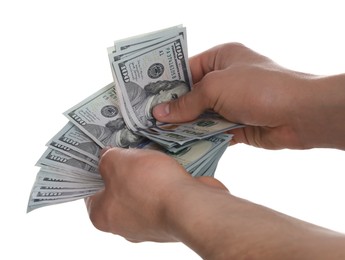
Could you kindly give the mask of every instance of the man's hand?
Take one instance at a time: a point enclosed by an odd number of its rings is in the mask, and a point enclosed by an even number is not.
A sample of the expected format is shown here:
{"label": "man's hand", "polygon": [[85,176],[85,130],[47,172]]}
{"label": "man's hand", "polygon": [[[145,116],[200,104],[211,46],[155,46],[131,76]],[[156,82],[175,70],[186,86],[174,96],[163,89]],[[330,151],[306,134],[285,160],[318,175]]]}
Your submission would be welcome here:
{"label": "man's hand", "polygon": [[[176,234],[177,230],[173,230],[171,224],[171,216],[167,214],[167,210],[176,206],[170,205],[171,197],[176,195],[176,193],[184,194],[196,189],[217,189],[227,191],[224,185],[215,179],[210,177],[193,178],[187,173],[183,167],[170,157],[160,152],[150,150],[128,149],[113,148],[103,152],[100,160],[99,169],[105,184],[105,189],[97,194],[85,199],[90,218],[95,227],[103,231],[109,232],[120,235],[133,242],[146,241],[155,241],[159,242],[172,241],[177,241]],[[203,203],[198,200],[194,203]]]}
{"label": "man's hand", "polygon": [[234,134],[234,142],[244,143],[258,147],[272,149],[291,148],[298,149],[318,147],[332,147],[345,149],[345,74],[331,77],[321,77],[289,70],[280,66],[266,57],[259,54],[240,44],[229,43],[215,47],[191,58],[190,65],[194,83],[192,91],[176,100],[154,107],[153,112],[156,119],[163,122],[184,122],[194,119],[207,109],[211,109],[230,121],[245,124],[246,128],[241,128],[230,131]]}

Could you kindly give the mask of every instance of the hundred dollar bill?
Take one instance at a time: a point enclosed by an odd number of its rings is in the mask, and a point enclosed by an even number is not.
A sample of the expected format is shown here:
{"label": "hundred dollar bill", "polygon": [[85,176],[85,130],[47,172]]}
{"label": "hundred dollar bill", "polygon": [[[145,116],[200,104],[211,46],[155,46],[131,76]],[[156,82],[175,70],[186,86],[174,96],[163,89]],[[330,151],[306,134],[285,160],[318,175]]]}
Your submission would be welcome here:
{"label": "hundred dollar bill", "polygon": [[[142,36],[120,41],[117,45],[117,48],[113,47],[108,48],[108,55],[111,66],[116,89],[118,95],[120,107],[123,117],[128,127],[134,132],[147,137],[153,141],[160,143],[163,147],[172,147],[177,145],[182,145],[196,139],[200,139],[226,131],[240,126],[240,125],[229,122],[221,118],[215,114],[206,114],[195,122],[191,122],[179,125],[165,124],[156,121],[153,117],[151,113],[153,107],[158,104],[169,100],[177,98],[190,90],[192,85],[189,66],[187,59],[186,34],[185,28],[181,26],[170,28],[165,32],[163,30]],[[206,128],[206,116],[208,116],[208,124]],[[204,123],[204,127],[200,127],[202,124],[201,119]],[[127,47],[121,49],[122,44]],[[142,44],[139,43],[141,38]],[[179,42],[176,47],[177,40]]]}
{"label": "hundred dollar bill", "polygon": [[[220,147],[224,146],[228,146],[229,143],[232,137],[232,135],[226,134],[221,134],[214,136],[195,142],[195,144],[185,149],[193,151],[194,154],[199,154],[198,156],[198,160],[190,160],[190,162],[184,166],[187,171],[191,168],[197,165],[199,165],[205,160],[209,157],[213,157],[216,154]],[[181,151],[178,153],[177,154],[181,153]]]}
{"label": "hundred dollar bill", "polygon": [[100,176],[98,172],[98,169],[84,162],[80,161],[65,154],[50,148],[47,148],[46,150],[36,164],[38,166],[49,166],[55,168],[61,169],[78,174],[89,176],[92,176],[96,178],[100,178]]}
{"label": "hundred dollar bill", "polygon": [[72,174],[68,172],[51,171],[47,170],[43,167],[38,173],[34,184],[31,191],[27,207],[27,213],[37,208],[41,207],[75,200],[89,196],[95,193],[104,188],[104,182],[100,179],[98,180],[94,178],[92,179],[85,179],[84,177],[80,178],[80,176]]}
{"label": "hundred dollar bill", "polygon": [[173,37],[180,34],[186,35],[186,28],[181,25],[177,25],[177,26],[170,27],[165,29],[155,31],[130,37],[124,39],[118,40],[114,42],[114,52],[120,53],[124,52],[140,50],[140,49],[145,48],[153,42],[157,42],[155,41],[160,40],[163,38],[166,38]]}
{"label": "hundred dollar bill", "polygon": [[[179,35],[185,39],[186,39],[186,28],[180,25],[176,26],[162,30],[157,31],[117,41],[113,44],[115,45],[107,48],[109,61],[111,65],[113,77],[115,80],[117,77],[116,73],[112,67],[113,62],[117,61],[125,57],[129,57],[135,52],[146,50],[151,47],[155,46],[163,42],[165,42]],[[136,118],[132,118],[128,109],[131,105],[131,104],[124,105],[124,99],[123,101],[121,90],[117,88],[118,93],[121,107],[122,111],[122,115],[129,129],[133,131],[137,131],[137,126],[138,122]]]}
{"label": "hundred dollar bill", "polygon": [[123,57],[119,60],[112,63],[113,75],[117,75],[114,79],[117,92],[121,94],[122,102],[120,99],[121,111],[129,111],[129,117],[135,122],[137,128],[147,128],[155,125],[155,120],[152,116],[151,111],[154,106],[160,103],[174,99],[190,91],[192,83],[188,60],[186,43],[182,36],[178,36],[161,43],[150,47],[141,51],[135,52],[131,55]]}
{"label": "hundred dollar bill", "polygon": [[32,191],[30,195],[30,197],[27,208],[27,212],[29,212],[37,208],[50,205],[67,202],[72,201],[90,196],[98,192],[98,190],[86,190],[82,192],[72,191],[55,192],[39,191]]}
{"label": "hundred dollar bill", "polygon": [[48,147],[49,147],[67,155],[78,160],[86,163],[94,167],[98,167],[98,160],[94,160],[83,154],[71,148],[59,143],[53,141],[49,143],[48,142]]}
{"label": "hundred dollar bill", "polygon": [[123,118],[119,107],[118,96],[113,82],[106,86],[65,112],[64,115],[76,126],[89,137],[98,145],[103,148],[106,146],[119,147],[135,147],[145,140],[143,137],[133,133],[126,125]]}
{"label": "hundred dollar bill", "polygon": [[[167,149],[169,152],[170,153],[176,153],[188,147],[193,144],[196,140],[191,141],[193,142],[185,143],[187,144],[177,146],[171,147]],[[228,135],[230,139],[229,141],[229,143],[232,138],[234,136],[231,134],[226,134]],[[227,145],[229,145],[228,143]]]}
{"label": "hundred dollar bill", "polygon": [[228,144],[232,137],[232,135],[226,134],[219,134],[221,135],[214,136],[203,140],[199,140],[193,143],[189,146],[182,150],[176,153],[171,153],[168,151],[163,149],[159,146],[157,144],[153,143],[148,144],[145,148],[159,150],[167,154],[173,158],[186,169],[194,166],[192,165],[197,165],[207,158],[208,156],[212,156],[213,151],[216,151],[218,147]]}
{"label": "hundred dollar bill", "polygon": [[[136,41],[132,42],[133,38],[122,40],[121,42],[125,47],[123,48],[119,46],[120,51],[115,51],[116,46],[112,46],[108,48],[108,57],[111,65],[113,77],[116,80],[117,76],[112,63],[118,61],[127,57],[130,59],[135,52],[144,51],[150,48],[167,41],[179,35],[181,35],[185,40],[186,32],[185,28],[179,27],[178,26],[170,29],[165,32],[165,30],[160,31],[140,37],[135,37]],[[132,116],[130,109],[133,104],[125,104],[125,101],[122,97],[123,95],[120,88],[117,86],[117,90],[119,98],[119,102],[124,120],[129,129],[136,132],[140,124],[137,118]],[[142,40],[142,42],[139,41]]]}
{"label": "hundred dollar bill", "polygon": [[227,148],[227,145],[223,145],[223,146],[218,148],[215,154],[210,158],[209,158],[192,170],[190,170],[191,175],[195,177],[196,176],[214,176],[217,165],[221,157]]}
{"label": "hundred dollar bill", "polygon": [[129,38],[115,42],[113,46],[107,48],[108,52],[108,57],[111,64],[126,57],[130,57],[132,55],[136,52],[147,50],[147,49],[158,45],[180,35],[184,39],[186,40],[186,29],[183,27],[176,27],[169,30],[165,30],[159,31],[154,33],[141,36],[138,36],[134,38]]}
{"label": "hundred dollar bill", "polygon": [[58,148],[66,150],[70,149],[84,155],[89,158],[93,159],[94,161],[98,161],[99,156],[101,147],[92,139],[71,122],[68,122],[46,145],[53,145]]}
{"label": "hundred dollar bill", "polygon": [[193,141],[202,139],[234,129],[242,126],[242,125],[230,122],[218,116],[204,117],[204,116],[192,122],[183,123],[179,124],[158,124],[154,127],[146,129],[140,130],[139,133],[143,135],[162,146],[171,151],[176,150],[175,147],[177,148],[193,142]]}
{"label": "hundred dollar bill", "polygon": [[97,181],[93,180],[89,182],[85,181],[85,179],[81,179],[70,177],[72,176],[67,176],[56,174],[52,174],[41,169],[38,173],[36,178],[34,187],[38,186],[56,188],[88,188],[86,189],[95,188],[102,188],[104,185],[103,181]]}
{"label": "hundred dollar bill", "polygon": [[71,182],[88,183],[97,183],[102,182],[103,184],[103,181],[100,175],[96,174],[87,174],[86,175],[84,171],[81,172],[77,171],[68,171],[63,167],[59,168],[55,166],[57,165],[52,166],[44,165],[39,165],[40,169],[37,175],[49,178],[58,180],[62,180]]}
{"label": "hundred dollar bill", "polygon": [[37,186],[32,189],[32,194],[31,198],[34,199],[45,199],[49,198],[52,199],[62,199],[74,197],[86,197],[96,193],[100,191],[103,188],[97,187],[92,187],[88,188],[80,187],[67,188],[69,187],[55,188],[47,186]]}
{"label": "hundred dollar bill", "polygon": [[[33,198],[35,198],[35,193],[45,193],[46,197],[51,196],[57,196],[57,193],[60,197],[61,193],[66,193],[66,195],[71,196],[78,196],[78,195],[90,192],[94,193],[99,191],[101,189],[98,187],[88,187],[90,188],[82,187],[57,187],[45,186],[41,185],[39,186],[35,186],[32,190],[33,194]],[[68,194],[72,194],[73,195],[68,195]]]}
{"label": "hundred dollar bill", "polygon": [[201,139],[221,133],[228,131],[235,128],[242,127],[242,125],[235,123],[230,122],[221,117],[215,113],[211,113],[207,114],[206,113],[197,119],[192,122],[183,123],[177,124],[157,124],[156,127],[149,129],[151,134],[155,131],[163,134],[172,133],[178,134],[182,136],[189,137],[192,139]]}

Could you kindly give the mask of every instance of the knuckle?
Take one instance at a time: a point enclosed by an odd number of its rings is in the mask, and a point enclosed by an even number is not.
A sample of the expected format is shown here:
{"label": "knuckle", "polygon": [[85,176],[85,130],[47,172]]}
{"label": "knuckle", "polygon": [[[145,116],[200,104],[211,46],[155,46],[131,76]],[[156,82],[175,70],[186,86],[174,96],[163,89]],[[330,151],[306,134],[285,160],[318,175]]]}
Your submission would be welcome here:
{"label": "knuckle", "polygon": [[104,221],[103,212],[101,211],[96,211],[94,210],[89,213],[89,217],[94,227],[99,230],[103,231],[107,231],[106,228],[105,222]]}
{"label": "knuckle", "polygon": [[221,48],[227,51],[230,50],[234,50],[232,51],[236,52],[240,50],[244,50],[248,48],[243,44],[238,42],[229,42],[231,43],[226,43],[221,46]]}
{"label": "knuckle", "polygon": [[216,97],[219,91],[217,82],[221,76],[219,71],[213,71],[204,76],[203,83],[203,85],[202,83],[198,89],[199,93],[199,94],[202,98],[201,99],[202,102],[204,102],[206,108],[214,108],[214,103],[216,99]]}
{"label": "knuckle", "polygon": [[101,204],[97,204],[97,208],[92,208],[89,212],[89,217],[91,222],[95,228],[101,231],[106,232],[114,232],[110,228],[109,222],[111,225],[112,229],[114,226],[114,221],[111,220],[112,216],[109,209],[112,207],[106,206],[105,202],[101,202]]}

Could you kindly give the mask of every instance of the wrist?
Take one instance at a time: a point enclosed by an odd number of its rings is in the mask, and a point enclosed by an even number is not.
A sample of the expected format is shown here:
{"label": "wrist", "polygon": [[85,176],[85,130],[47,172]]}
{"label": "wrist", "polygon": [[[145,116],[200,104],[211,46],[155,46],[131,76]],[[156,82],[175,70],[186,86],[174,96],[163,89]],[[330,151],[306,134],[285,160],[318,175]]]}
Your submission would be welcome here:
{"label": "wrist", "polygon": [[203,258],[207,258],[216,251],[219,243],[219,234],[224,228],[224,221],[221,220],[222,216],[225,216],[221,204],[228,203],[231,196],[227,190],[208,186],[197,181],[193,177],[185,182],[178,184],[167,191],[168,195],[165,201],[165,220],[170,233],[174,236],[175,240],[183,243],[189,247]]}
{"label": "wrist", "polygon": [[297,98],[291,104],[295,104],[294,108],[294,116],[290,117],[294,120],[292,124],[302,145],[302,148],[332,148],[345,149],[345,91],[345,74],[337,75],[324,77],[316,76],[303,78],[303,87],[297,87],[295,97]]}
{"label": "wrist", "polygon": [[313,259],[337,259],[340,255],[344,255],[343,245],[345,236],[296,219],[267,208],[233,196],[224,190],[202,186],[195,181],[181,185],[171,193],[166,202],[166,223],[170,228],[169,232],[179,241],[188,246],[204,259],[241,259],[245,258],[262,259],[283,259],[290,258]]}
{"label": "wrist", "polygon": [[272,259],[278,256],[277,251],[282,248],[289,238],[284,235],[280,235],[280,230],[275,231],[275,213],[268,209],[233,196],[230,193],[212,188],[202,186],[196,183],[185,184],[175,188],[166,201],[166,219],[167,227],[170,227],[170,233],[174,235],[175,239],[183,243],[194,251],[204,259],[238,259],[246,256],[258,259]]}

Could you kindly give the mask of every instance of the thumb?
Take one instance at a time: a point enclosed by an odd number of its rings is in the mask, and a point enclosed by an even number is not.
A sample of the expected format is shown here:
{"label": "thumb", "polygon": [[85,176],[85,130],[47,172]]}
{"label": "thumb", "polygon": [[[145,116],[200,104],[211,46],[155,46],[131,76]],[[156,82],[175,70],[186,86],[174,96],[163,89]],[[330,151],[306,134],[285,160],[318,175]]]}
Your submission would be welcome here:
{"label": "thumb", "polygon": [[158,121],[163,122],[173,123],[184,122],[190,121],[195,119],[207,109],[206,97],[202,97],[199,88],[193,88],[191,91],[182,96],[175,100],[164,103],[159,104],[153,108],[153,115]]}

